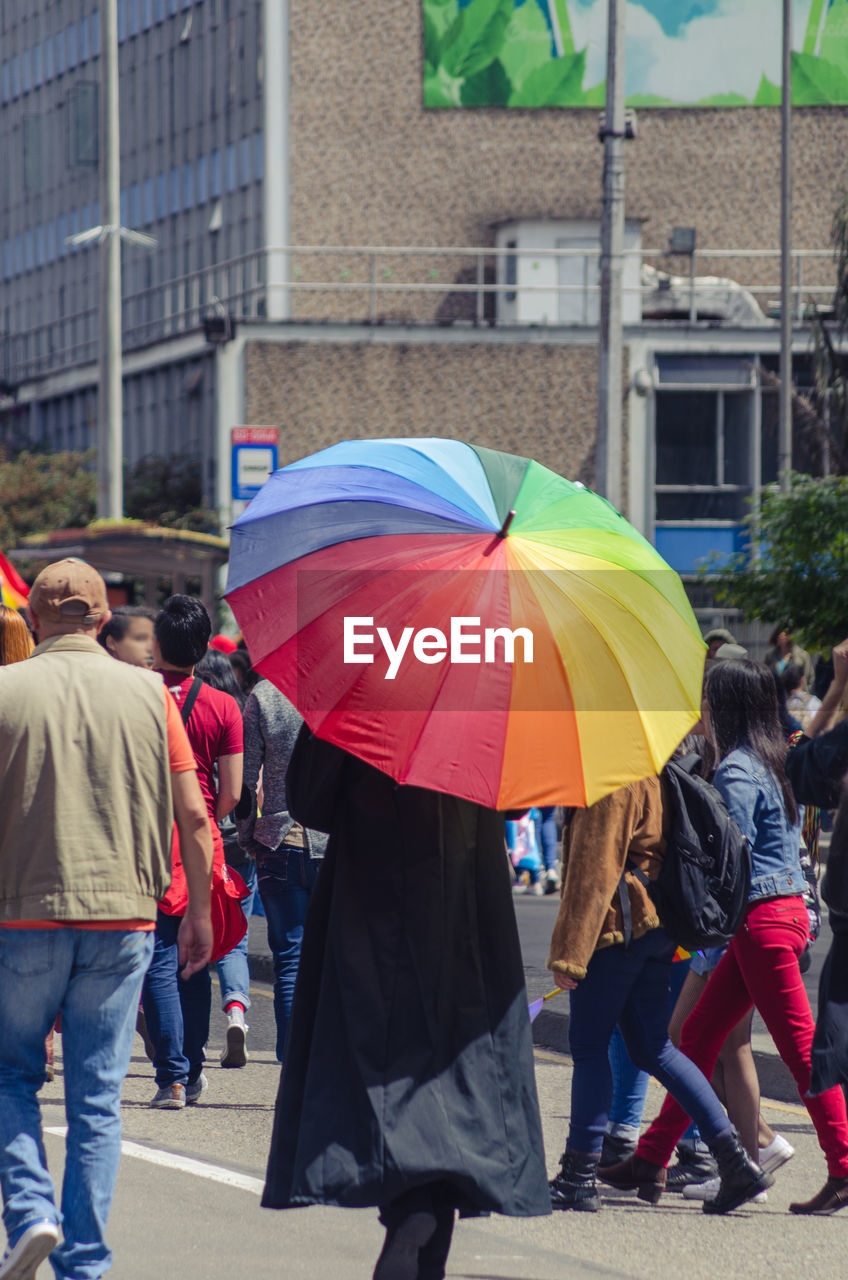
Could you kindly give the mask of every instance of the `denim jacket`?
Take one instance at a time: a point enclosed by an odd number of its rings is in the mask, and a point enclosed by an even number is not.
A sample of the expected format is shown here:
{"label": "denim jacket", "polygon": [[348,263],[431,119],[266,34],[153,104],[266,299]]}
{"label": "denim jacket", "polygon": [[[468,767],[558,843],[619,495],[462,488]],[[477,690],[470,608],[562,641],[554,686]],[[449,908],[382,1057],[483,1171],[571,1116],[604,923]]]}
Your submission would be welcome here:
{"label": "denim jacket", "polygon": [[777,897],[795,896],[804,892],[806,883],[800,861],[800,822],[792,826],[785,812],[781,790],[771,773],[755,754],[745,747],[737,747],[724,758],[715,773],[713,783],[722,796],[729,812],[749,841],[752,859],[752,875],[749,901]]}

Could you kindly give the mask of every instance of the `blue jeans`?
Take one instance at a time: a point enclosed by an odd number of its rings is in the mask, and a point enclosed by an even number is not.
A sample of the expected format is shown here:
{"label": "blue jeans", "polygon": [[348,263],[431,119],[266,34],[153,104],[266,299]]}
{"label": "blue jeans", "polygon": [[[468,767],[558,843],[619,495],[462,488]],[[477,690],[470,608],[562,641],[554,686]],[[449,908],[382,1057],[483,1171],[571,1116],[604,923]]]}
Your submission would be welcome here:
{"label": "blue jeans", "polygon": [[[625,1130],[639,1130],[641,1123],[650,1077],[648,1072],[639,1070],[630,1059],[620,1030],[616,1025],[609,1047],[609,1058],[613,1084],[613,1095],[610,1110],[610,1123],[614,1131]],[[671,965],[668,1013],[670,1018],[689,968],[689,962],[682,960]]]}
{"label": "blue jeans", "polygon": [[320,861],[310,857],[305,849],[283,847],[279,850],[259,858],[257,865],[259,894],[266,917],[268,942],[272,955],[274,974],[274,1008],[277,1031],[275,1056],[281,1064],[284,1060],[284,1053],[300,956],[305,918],[310,896],[317,877]]}
{"label": "blue jeans", "polygon": [[[50,1255],[56,1276],[79,1280],[98,1280],[110,1266],[112,1255],[103,1238],[120,1158],[121,1136],[120,1103],[122,1085],[129,1065],[140,991],[153,946],[152,933],[62,928],[53,930],[0,928],[0,1181],[5,1229],[12,1242],[36,1219],[63,1223],[64,1239]],[[61,1011],[67,1138],[60,1216],[57,1210],[54,1186],[46,1165],[37,1093],[45,1078],[45,1039]]]}
{"label": "blue jeans", "polygon": [[545,806],[540,808],[540,848],[545,872],[552,870],[556,870],[559,852],[559,843],[557,837],[557,827],[554,806]]}
{"label": "blue jeans", "polygon": [[570,1129],[567,1146],[572,1151],[599,1155],[608,1121],[612,1096],[612,1080],[608,1052],[613,1030],[618,1023],[631,1060],[637,1068],[650,1072],[677,1098],[708,1140],[730,1130],[730,1122],[702,1072],[672,1045],[667,1033],[670,971],[675,945],[659,927],[636,939],[628,950],[619,944],[600,949],[591,957],[586,976],[571,993],[569,1040],[573,1064]]}
{"label": "blue jeans", "polygon": [[155,1048],[154,1064],[156,1084],[160,1087],[173,1083],[193,1084],[200,1076],[204,1060],[204,1050],[208,1039],[211,1010],[211,978],[208,965],[185,981],[179,975],[177,936],[182,917],[168,915],[159,910],[157,918],[153,954],[144,984],[142,1002],[148,1033]]}
{"label": "blue jeans", "polygon": [[[250,1007],[249,989],[248,934],[247,932],[235,948],[217,962],[216,968],[220,986],[222,1007],[226,1009],[228,1004],[234,1001],[241,1003],[245,1009]],[[231,864],[243,879],[248,889],[248,894],[242,901],[242,906],[245,916],[249,922],[257,886],[256,862],[250,858],[239,864]]]}

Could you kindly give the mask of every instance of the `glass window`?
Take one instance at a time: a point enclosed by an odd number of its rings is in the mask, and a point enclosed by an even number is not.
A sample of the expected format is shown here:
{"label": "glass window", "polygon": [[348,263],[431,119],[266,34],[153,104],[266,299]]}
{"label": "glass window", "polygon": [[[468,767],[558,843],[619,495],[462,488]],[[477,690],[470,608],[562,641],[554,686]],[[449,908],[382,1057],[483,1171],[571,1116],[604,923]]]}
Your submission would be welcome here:
{"label": "glass window", "polygon": [[126,11],[127,5],[127,0],[118,0],[117,5],[117,34],[118,42],[121,43],[126,39],[127,33],[127,15]]}
{"label": "glass window", "polygon": [[44,265],[45,257],[45,241],[44,226],[40,225],[36,228],[35,237],[35,258],[36,266],[40,267]]}
{"label": "glass window", "polygon": [[66,64],[68,69],[73,69],[77,64],[77,27],[75,23],[71,23],[66,29]]}
{"label": "glass window", "polygon": [[55,36],[55,58],[56,74],[59,75],[63,74],[66,68],[65,45],[66,47],[65,32],[60,30]]}
{"label": "glass window", "polygon": [[716,485],[717,395],[711,392],[664,392],[656,397],[656,483],[666,485]]}
{"label": "glass window", "polygon": [[13,264],[16,276],[24,270],[24,260],[23,237],[19,232],[15,237],[14,244],[14,259]]}
{"label": "glass window", "polygon": [[84,17],[79,24],[79,38],[78,42],[79,48],[79,59],[80,63],[86,62],[89,56],[88,43],[88,21]]}
{"label": "glass window", "polygon": [[139,7],[138,0],[128,0],[128,11],[127,28],[129,36],[134,36],[138,34],[139,28]]}
{"label": "glass window", "polygon": [[54,72],[54,41],[52,37],[48,37],[44,42],[43,49],[43,70],[45,83],[49,81],[53,78]]}
{"label": "glass window", "polygon": [[34,265],[35,253],[34,234],[32,229],[25,231],[24,244],[24,266],[27,271],[32,270]]}
{"label": "glass window", "polygon": [[100,52],[100,35],[99,12],[95,11],[90,18],[91,29],[90,36],[90,49],[92,56],[97,56]]}
{"label": "glass window", "polygon": [[236,178],[236,151],[235,144],[229,144],[226,149],[225,157],[226,179],[226,190],[229,192],[235,191],[237,185]]}
{"label": "glass window", "polygon": [[127,226],[129,219],[129,196],[128,189],[124,188],[120,193],[120,222],[122,226]]}
{"label": "glass window", "polygon": [[4,279],[9,280],[11,273],[11,252],[9,240],[7,239],[3,241],[2,252],[3,273]]}
{"label": "glass window", "polygon": [[254,134],[254,170],[255,180],[259,182],[264,179],[264,142],[262,130]]}
{"label": "glass window", "polygon": [[180,211],[180,175],[178,170],[175,166],[170,172],[171,198],[171,211],[174,215]]}
{"label": "glass window", "polygon": [[20,62],[18,56],[12,57],[10,73],[11,75],[11,84],[12,98],[17,98],[20,94]]}
{"label": "glass window", "polygon": [[723,404],[723,460],[724,468],[723,483],[735,485],[749,485],[751,481],[751,438],[753,407],[753,397],[751,393],[738,393],[726,392],[722,394]]}
{"label": "glass window", "polygon": [[64,257],[67,252],[66,237],[68,233],[66,216],[64,214],[58,216],[57,227],[58,252],[60,257]]}
{"label": "glass window", "polygon": [[207,162],[206,157],[200,156],[196,163],[196,199],[198,204],[204,203],[207,198]]}
{"label": "glass window", "polygon": [[98,86],[97,81],[80,81],[69,89],[67,97],[67,140],[68,162],[70,166],[82,165],[96,167],[99,153]]}
{"label": "glass window", "polygon": [[32,86],[31,77],[31,52],[28,48],[20,55],[21,59],[21,87],[23,93],[28,93]]}
{"label": "glass window", "polygon": [[663,355],[657,357],[658,384],[686,384],[751,386],[753,382],[754,357],[678,355]]}
{"label": "glass window", "polygon": [[194,201],[193,164],[188,160],[184,165],[183,170],[183,208],[190,209],[193,205]]}
{"label": "glass window", "polygon": [[216,198],[221,195],[221,158],[219,150],[215,149],[211,154],[210,159],[210,195]]}
{"label": "glass window", "polygon": [[135,228],[139,226],[141,220],[140,205],[140,187],[138,182],[131,184],[129,191],[129,226]]}
{"label": "glass window", "polygon": [[150,28],[153,22],[153,0],[143,0],[143,11],[142,24],[144,31]]}
{"label": "glass window", "polygon": [[102,225],[101,208],[100,200],[99,199],[93,204],[92,224],[98,226]]}
{"label": "glass window", "polygon": [[157,23],[163,21],[165,14],[165,0],[156,0],[155,7],[155,19]]}
{"label": "glass window", "polygon": [[46,232],[46,252],[48,263],[53,261],[57,258],[56,245],[56,220],[52,219],[47,223]]}
{"label": "glass window", "polygon": [[245,186],[249,185],[251,178],[251,139],[248,137],[241,139],[239,146],[240,150],[240,185]]}
{"label": "glass window", "polygon": [[35,115],[24,115],[22,123],[23,166],[24,190],[29,193],[37,192],[42,189],[43,181],[42,146],[42,117]]}
{"label": "glass window", "polygon": [[5,105],[12,97],[11,85],[11,80],[10,65],[8,61],[2,64],[2,71],[0,74],[0,78],[2,82],[2,101]]}
{"label": "glass window", "polygon": [[167,176],[163,173],[157,176],[157,202],[156,206],[157,210],[157,217],[161,219],[167,216],[168,209],[167,202]]}
{"label": "glass window", "polygon": [[43,83],[43,52],[41,43],[37,43],[33,48],[32,57],[32,73],[33,87],[37,88]]}
{"label": "glass window", "polygon": [[152,178],[147,178],[143,184],[142,211],[142,220],[144,224],[149,224],[153,222],[155,214],[154,203],[154,184]]}

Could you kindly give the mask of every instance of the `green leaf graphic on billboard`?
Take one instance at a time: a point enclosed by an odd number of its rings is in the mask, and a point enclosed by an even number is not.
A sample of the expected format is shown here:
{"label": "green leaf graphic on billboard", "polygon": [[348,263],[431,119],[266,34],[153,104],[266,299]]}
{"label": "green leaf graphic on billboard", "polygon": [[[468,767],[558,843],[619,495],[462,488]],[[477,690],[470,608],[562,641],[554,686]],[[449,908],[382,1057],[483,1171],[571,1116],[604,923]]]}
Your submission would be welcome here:
{"label": "green leaf graphic on billboard", "polygon": [[799,106],[848,103],[848,75],[839,67],[822,59],[801,53],[792,55],[792,101]]}
{"label": "green leaf graphic on billboard", "polygon": [[550,61],[551,57],[551,33],[544,16],[536,0],[526,0],[525,4],[516,9],[508,26],[500,60],[514,87],[519,88],[530,72]]}
{"label": "green leaf graphic on billboard", "polygon": [[529,74],[521,87],[512,94],[509,101],[510,107],[571,106],[586,105],[582,84],[585,71],[586,53],[582,51],[571,56],[553,59]]}
{"label": "green leaf graphic on billboard", "polygon": [[474,0],[469,6],[461,10],[458,21],[450,28],[450,41],[446,37],[442,59],[444,66],[453,76],[467,78],[479,72],[499,55],[513,10],[513,0]]}

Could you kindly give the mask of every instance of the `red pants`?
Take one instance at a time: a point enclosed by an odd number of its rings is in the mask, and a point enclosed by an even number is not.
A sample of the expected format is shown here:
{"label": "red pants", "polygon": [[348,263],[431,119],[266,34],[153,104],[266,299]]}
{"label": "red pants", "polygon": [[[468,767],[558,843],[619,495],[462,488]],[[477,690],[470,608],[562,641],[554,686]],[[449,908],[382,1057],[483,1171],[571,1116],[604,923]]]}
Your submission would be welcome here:
{"label": "red pants", "polygon": [[[838,1086],[816,1097],[807,1097],[810,1080],[811,1048],[815,1025],[797,962],[808,937],[808,918],[802,897],[770,899],[753,904],[682,1029],[680,1048],[710,1079],[725,1037],[753,1005],[758,1009],[786,1066],[790,1069],[817,1133],[830,1176],[848,1176],[848,1120],[844,1095]],[[677,1142],[688,1125],[688,1116],[668,1094],[658,1116],[638,1143],[638,1155],[656,1164],[667,1165]]]}

